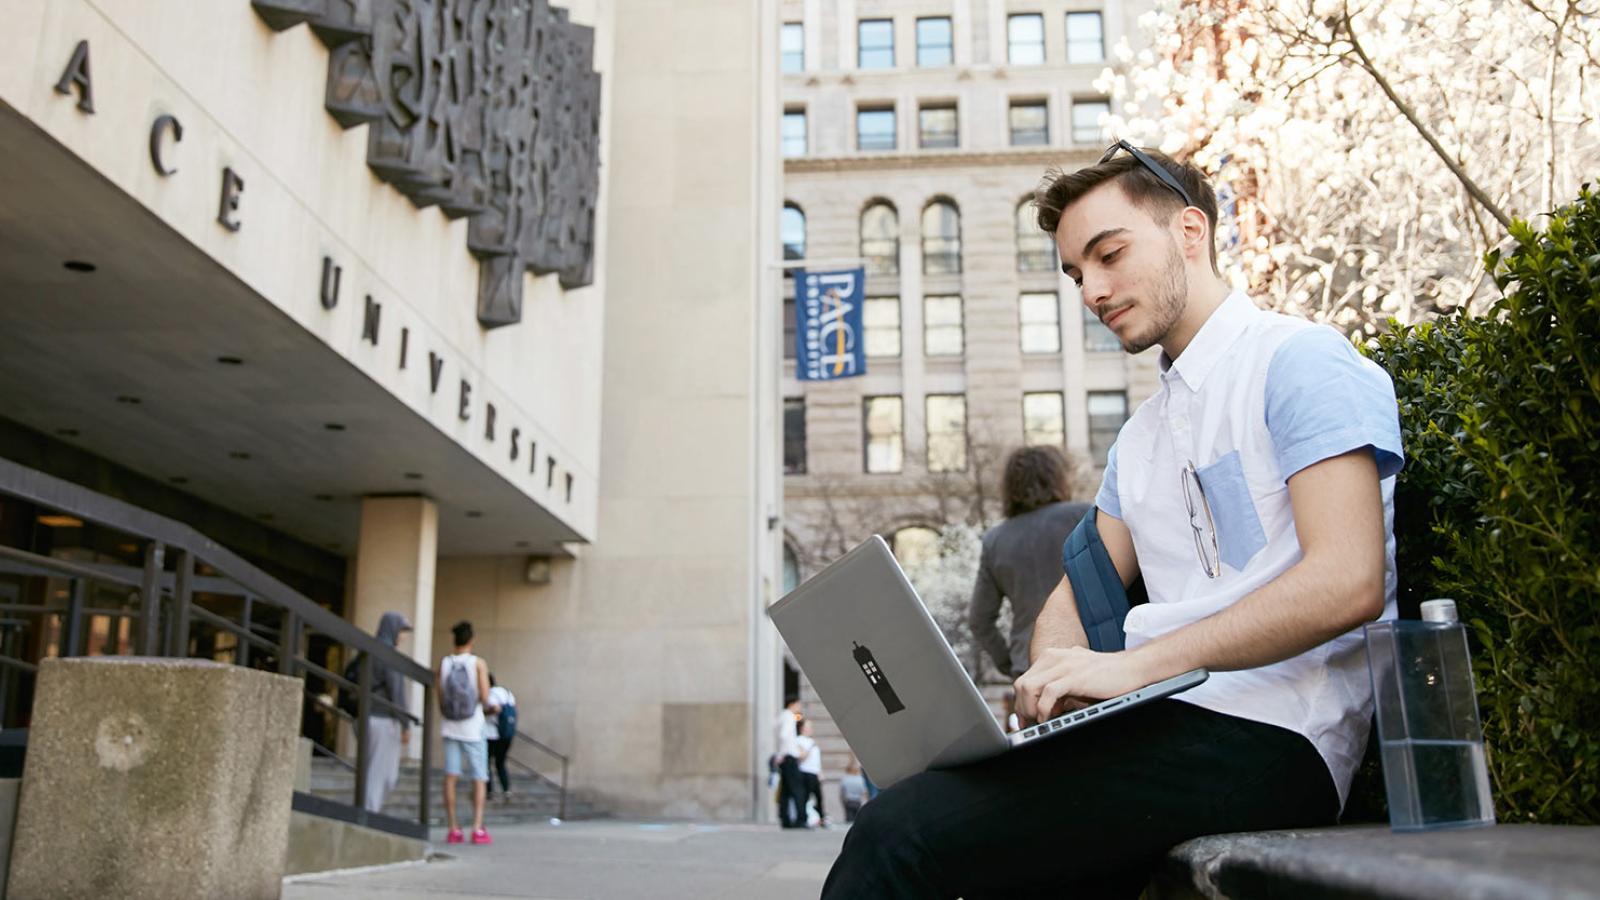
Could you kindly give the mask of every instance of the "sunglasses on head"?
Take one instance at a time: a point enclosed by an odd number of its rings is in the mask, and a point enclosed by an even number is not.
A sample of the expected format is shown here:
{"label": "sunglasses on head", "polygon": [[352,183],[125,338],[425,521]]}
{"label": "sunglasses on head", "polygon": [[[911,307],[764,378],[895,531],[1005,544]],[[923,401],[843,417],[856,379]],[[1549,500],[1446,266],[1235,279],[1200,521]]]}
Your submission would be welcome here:
{"label": "sunglasses on head", "polygon": [[1126,150],[1134,159],[1176,192],[1185,202],[1186,206],[1197,207],[1197,205],[1183,186],[1171,173],[1146,154],[1125,140],[1117,140],[1102,156],[1100,160],[1102,164],[1112,159],[1120,150]]}

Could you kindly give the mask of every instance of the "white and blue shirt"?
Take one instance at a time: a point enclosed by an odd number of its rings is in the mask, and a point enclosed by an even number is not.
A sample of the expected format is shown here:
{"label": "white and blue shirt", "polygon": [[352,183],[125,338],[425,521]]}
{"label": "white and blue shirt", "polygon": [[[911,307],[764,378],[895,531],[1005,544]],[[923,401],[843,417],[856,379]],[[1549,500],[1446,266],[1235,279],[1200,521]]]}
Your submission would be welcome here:
{"label": "white and blue shirt", "polygon": [[[1150,602],[1131,609],[1124,624],[1128,649],[1214,614],[1274,580],[1302,558],[1287,486],[1290,476],[1322,460],[1367,447],[1375,454],[1383,499],[1386,560],[1384,620],[1395,618],[1396,586],[1393,501],[1395,477],[1403,462],[1396,400],[1390,376],[1331,327],[1257,309],[1247,295],[1235,291],[1214,311],[1176,361],[1160,355],[1161,388],[1121,427],[1095,505],[1128,526]],[[1305,736],[1324,758],[1343,802],[1366,745],[1372,702],[1362,634],[1359,628],[1291,659],[1254,669],[1218,673],[1177,699],[1222,713],[1286,728]],[[1221,575],[1209,578],[1195,544],[1184,493],[1183,471],[1193,463],[1214,521]]]}

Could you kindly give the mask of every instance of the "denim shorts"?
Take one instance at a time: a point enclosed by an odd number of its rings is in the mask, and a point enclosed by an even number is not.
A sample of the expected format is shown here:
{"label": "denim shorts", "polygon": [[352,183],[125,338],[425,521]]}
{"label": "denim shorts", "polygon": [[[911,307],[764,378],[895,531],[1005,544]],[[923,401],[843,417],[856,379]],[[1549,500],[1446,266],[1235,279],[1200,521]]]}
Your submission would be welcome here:
{"label": "denim shorts", "polygon": [[465,741],[444,737],[444,770],[446,775],[463,776],[475,781],[488,781],[487,746],[485,740]]}

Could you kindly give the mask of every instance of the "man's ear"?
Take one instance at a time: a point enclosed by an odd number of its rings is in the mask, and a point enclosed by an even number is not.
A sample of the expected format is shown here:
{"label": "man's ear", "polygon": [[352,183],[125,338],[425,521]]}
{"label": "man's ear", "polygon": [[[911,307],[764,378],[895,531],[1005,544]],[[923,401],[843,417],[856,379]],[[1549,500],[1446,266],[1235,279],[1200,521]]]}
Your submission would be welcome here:
{"label": "man's ear", "polygon": [[1181,236],[1181,244],[1185,257],[1204,262],[1209,266],[1210,252],[1208,243],[1211,239],[1209,221],[1205,213],[1194,206],[1184,208],[1180,213],[1177,222]]}

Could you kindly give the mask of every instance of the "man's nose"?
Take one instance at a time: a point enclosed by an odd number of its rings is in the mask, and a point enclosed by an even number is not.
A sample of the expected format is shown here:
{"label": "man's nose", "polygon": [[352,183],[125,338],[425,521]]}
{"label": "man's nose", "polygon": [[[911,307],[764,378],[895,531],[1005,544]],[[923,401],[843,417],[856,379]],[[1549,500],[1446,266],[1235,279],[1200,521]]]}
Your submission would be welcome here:
{"label": "man's nose", "polygon": [[1085,273],[1082,277],[1081,291],[1084,303],[1094,312],[1098,315],[1102,307],[1110,297],[1109,279],[1099,275]]}

